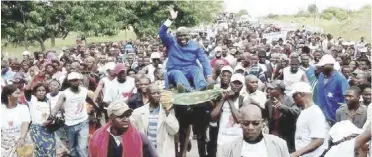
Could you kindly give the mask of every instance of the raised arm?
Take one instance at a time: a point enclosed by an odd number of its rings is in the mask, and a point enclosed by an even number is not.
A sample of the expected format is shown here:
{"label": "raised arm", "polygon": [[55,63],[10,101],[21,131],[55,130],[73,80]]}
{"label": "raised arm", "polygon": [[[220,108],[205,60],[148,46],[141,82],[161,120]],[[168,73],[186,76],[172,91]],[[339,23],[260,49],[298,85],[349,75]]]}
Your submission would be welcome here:
{"label": "raised arm", "polygon": [[171,35],[167,33],[168,28],[169,28],[173,21],[174,20],[177,18],[178,11],[174,11],[173,8],[169,7],[168,7],[171,17],[164,22],[161,26],[158,35],[159,33],[159,37],[163,43],[166,47],[170,46],[173,42],[172,36]]}

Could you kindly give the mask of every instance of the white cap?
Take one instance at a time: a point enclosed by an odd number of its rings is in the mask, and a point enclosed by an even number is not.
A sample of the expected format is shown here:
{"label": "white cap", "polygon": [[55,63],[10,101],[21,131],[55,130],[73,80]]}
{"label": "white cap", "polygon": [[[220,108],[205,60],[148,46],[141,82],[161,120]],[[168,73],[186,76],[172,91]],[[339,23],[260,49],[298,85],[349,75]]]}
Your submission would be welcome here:
{"label": "white cap", "polygon": [[30,55],[30,52],[29,51],[25,51],[24,50],[23,55]]}
{"label": "white cap", "polygon": [[116,65],[116,63],[112,62],[108,62],[107,64],[106,62],[105,69],[108,70],[114,70],[114,69]]}
{"label": "white cap", "polygon": [[291,96],[293,95],[293,94],[297,92],[308,93],[312,93],[312,88],[309,83],[305,82],[297,82],[293,84],[292,84],[289,89],[292,90],[287,94]]}
{"label": "white cap", "polygon": [[231,81],[229,82],[240,81],[243,85],[245,83],[244,78],[244,76],[243,75],[238,73],[239,74],[233,74],[231,78]]}
{"label": "white cap", "polygon": [[232,73],[233,75],[233,68],[232,70],[231,66],[227,65],[223,67],[222,66],[221,72],[226,71],[228,71]]}
{"label": "white cap", "polygon": [[160,53],[158,52],[155,52],[151,53],[151,54],[150,58],[153,59],[160,59],[161,57]]}
{"label": "white cap", "polygon": [[237,65],[234,69],[234,73],[238,70],[243,70],[244,71],[245,70],[243,66],[239,64],[240,65]]}
{"label": "white cap", "polygon": [[331,136],[333,142],[337,142],[341,140],[345,137],[347,137],[353,134],[360,134],[364,131],[363,130],[358,128],[349,120],[346,120],[338,122],[336,124],[331,127],[329,131],[329,135]]}
{"label": "white cap", "polygon": [[80,79],[78,80],[82,79],[82,75],[79,73],[75,72],[71,72],[70,75],[69,73],[67,79],[69,80]]}
{"label": "white cap", "polygon": [[325,54],[320,60],[318,64],[316,65],[321,66],[323,66],[327,64],[335,64],[336,62],[336,61],[333,56],[329,54]]}

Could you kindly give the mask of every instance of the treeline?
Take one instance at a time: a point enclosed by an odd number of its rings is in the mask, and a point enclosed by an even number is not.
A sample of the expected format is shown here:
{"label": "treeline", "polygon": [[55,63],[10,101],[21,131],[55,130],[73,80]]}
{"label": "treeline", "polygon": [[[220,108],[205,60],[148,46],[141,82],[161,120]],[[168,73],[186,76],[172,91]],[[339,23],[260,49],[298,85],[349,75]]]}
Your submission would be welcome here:
{"label": "treeline", "polygon": [[51,38],[51,47],[55,47],[55,38],[64,38],[71,32],[77,32],[82,36],[111,36],[116,35],[122,30],[127,30],[130,26],[138,37],[149,35],[155,35],[160,25],[169,15],[166,8],[171,5],[179,7],[179,19],[176,21],[175,26],[194,26],[199,24],[212,22],[222,10],[222,1],[197,2],[193,1],[151,1],[147,2],[143,1],[72,1],[1,1],[1,27],[1,38],[10,44],[17,45],[23,45],[27,48],[31,44],[35,42],[39,43],[43,52],[45,49],[44,41]]}

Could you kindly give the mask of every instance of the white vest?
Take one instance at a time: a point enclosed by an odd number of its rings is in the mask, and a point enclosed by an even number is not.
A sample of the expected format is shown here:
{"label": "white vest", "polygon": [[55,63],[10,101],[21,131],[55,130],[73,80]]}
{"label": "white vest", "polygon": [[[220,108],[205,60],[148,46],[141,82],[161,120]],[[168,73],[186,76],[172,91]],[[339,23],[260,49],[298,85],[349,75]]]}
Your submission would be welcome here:
{"label": "white vest", "polygon": [[286,86],[286,87],[290,87],[293,83],[300,82],[302,77],[305,73],[304,71],[300,69],[295,73],[290,72],[290,67],[287,67],[283,69],[283,80]]}
{"label": "white vest", "polygon": [[64,113],[65,119],[65,123],[68,127],[69,126],[75,125],[84,121],[88,119],[88,116],[86,108],[86,98],[88,94],[88,89],[84,87],[79,87],[79,93],[73,93],[69,88],[65,90],[64,91],[65,97],[66,99],[64,105],[65,115]]}

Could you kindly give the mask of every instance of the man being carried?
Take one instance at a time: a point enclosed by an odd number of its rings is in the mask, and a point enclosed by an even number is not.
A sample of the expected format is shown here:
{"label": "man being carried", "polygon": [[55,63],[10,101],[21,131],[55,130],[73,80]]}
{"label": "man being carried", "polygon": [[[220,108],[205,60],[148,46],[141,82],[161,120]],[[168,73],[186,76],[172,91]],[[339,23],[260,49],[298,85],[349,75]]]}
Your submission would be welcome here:
{"label": "man being carried", "polygon": [[[188,80],[192,80],[192,82],[196,90],[201,90],[207,87],[207,81],[211,84],[213,83],[211,68],[209,61],[203,50],[197,42],[189,40],[188,36],[188,32],[186,28],[182,27],[178,28],[176,34],[176,38],[166,33],[172,22],[177,18],[178,11],[175,11],[173,8],[169,7],[169,9],[171,16],[160,28],[159,32],[159,36],[163,43],[167,47],[168,53],[168,59],[166,67],[167,71],[167,76],[170,84],[177,86],[178,91],[181,92],[187,91],[188,92],[193,90]],[[201,70],[197,62],[197,60],[200,62],[203,68],[204,76]],[[208,86],[209,87],[213,88],[213,86]],[[207,78],[205,80],[204,75]]]}

